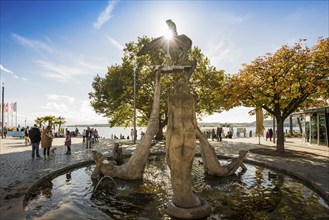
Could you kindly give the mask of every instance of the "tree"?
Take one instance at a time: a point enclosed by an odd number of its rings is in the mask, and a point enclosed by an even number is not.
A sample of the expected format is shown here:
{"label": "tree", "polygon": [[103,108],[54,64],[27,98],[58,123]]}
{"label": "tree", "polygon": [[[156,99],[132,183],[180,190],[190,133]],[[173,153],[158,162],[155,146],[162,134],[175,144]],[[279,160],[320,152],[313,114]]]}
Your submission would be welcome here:
{"label": "tree", "polygon": [[57,123],[59,125],[58,130],[59,135],[60,133],[61,125],[65,124],[66,122],[64,117],[60,116],[58,117],[56,117],[54,121],[56,125]]}
{"label": "tree", "polygon": [[58,117],[50,115],[51,116],[36,117],[38,118],[34,121],[39,125],[40,128],[44,122],[48,123],[49,126],[54,126],[53,130],[54,129],[55,131],[55,125],[58,124],[59,126],[59,132],[60,130],[61,125],[66,123],[65,120],[65,118],[60,116]]}
{"label": "tree", "polygon": [[44,116],[43,118],[45,122],[48,122],[48,126],[52,126],[54,121],[55,121],[56,116],[48,115],[50,116]]}
{"label": "tree", "polygon": [[42,117],[37,117],[37,120],[36,118],[35,123],[39,125],[39,127],[41,127],[43,122],[44,122],[44,118]]}
{"label": "tree", "polygon": [[256,58],[252,63],[248,65],[244,64],[244,67],[239,73],[228,78],[223,89],[219,91],[227,96],[227,100],[226,107],[229,108],[242,105],[250,107],[260,106],[277,119],[277,152],[284,152],[284,134],[283,130],[284,120],[293,112],[302,108],[328,105],[327,101],[329,93],[329,38],[324,39],[319,39],[317,45],[311,48],[303,47],[301,43],[305,40],[301,40],[293,46],[283,46],[273,54],[269,53],[264,56]]}
{"label": "tree", "polygon": [[[133,109],[134,105],[133,92],[133,67],[137,66],[137,91],[136,102],[138,125],[143,126],[147,124],[152,108],[154,83],[154,77],[153,66],[166,63],[166,58],[161,51],[154,51],[149,54],[138,57],[136,56],[141,47],[152,40],[146,37],[138,38],[138,43],[131,42],[126,44],[122,60],[122,64],[116,64],[109,67],[107,74],[103,77],[97,75],[94,79],[92,86],[94,91],[89,93],[91,104],[97,113],[109,118],[110,126],[116,126],[120,125],[129,126],[133,123]],[[215,67],[211,66],[209,59],[202,54],[199,48],[194,47],[189,54],[189,66],[197,62],[197,67],[190,80],[192,92],[198,102],[197,107],[197,113],[201,114],[205,113],[209,114],[221,111],[221,99],[216,93],[216,88],[220,87],[224,77],[224,71],[217,71]],[[157,139],[162,139],[162,130],[167,123],[167,100],[170,93],[172,93],[174,84],[184,75],[178,74],[164,74],[161,78],[161,95],[159,121],[159,131],[157,135]]]}

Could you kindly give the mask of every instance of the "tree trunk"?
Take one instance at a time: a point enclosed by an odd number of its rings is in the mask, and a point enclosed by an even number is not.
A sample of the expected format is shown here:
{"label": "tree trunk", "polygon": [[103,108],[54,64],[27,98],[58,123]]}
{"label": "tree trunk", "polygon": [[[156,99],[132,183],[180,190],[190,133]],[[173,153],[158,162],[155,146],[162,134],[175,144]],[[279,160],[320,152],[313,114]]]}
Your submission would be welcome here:
{"label": "tree trunk", "polygon": [[292,137],[293,133],[293,124],[292,115],[289,116],[290,126],[290,134]]}
{"label": "tree trunk", "polygon": [[58,132],[60,135],[61,122],[59,125]]}
{"label": "tree trunk", "polygon": [[285,140],[284,133],[284,119],[281,117],[276,117],[277,121],[277,150],[278,152],[282,152],[283,154],[284,150],[284,138]]}
{"label": "tree trunk", "polygon": [[[137,145],[135,150],[130,158],[128,162],[120,166],[118,166],[111,164],[104,164],[103,161],[98,161],[94,159],[96,163],[97,170],[93,172],[93,177],[99,172],[106,176],[116,177],[124,179],[129,179],[133,180],[138,179],[142,179],[145,166],[148,160],[150,149],[151,143],[154,137],[158,131],[159,123],[160,101],[160,87],[161,67],[155,71],[156,77],[155,89],[152,110],[148,124],[147,129],[139,144]],[[99,154],[98,152],[94,155]],[[101,158],[101,156],[98,157]]]}

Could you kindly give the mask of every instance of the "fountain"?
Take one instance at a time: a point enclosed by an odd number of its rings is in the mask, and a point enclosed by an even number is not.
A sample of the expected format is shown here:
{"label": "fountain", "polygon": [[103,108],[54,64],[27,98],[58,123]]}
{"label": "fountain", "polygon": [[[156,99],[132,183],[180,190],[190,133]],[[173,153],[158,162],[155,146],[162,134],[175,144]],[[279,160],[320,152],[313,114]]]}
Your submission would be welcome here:
{"label": "fountain", "polygon": [[188,92],[189,80],[196,67],[196,61],[191,65],[186,65],[188,56],[187,53],[192,45],[192,41],[184,34],[178,35],[175,23],[171,20],[166,21],[172,33],[172,39],[167,39],[163,36],[155,39],[141,49],[137,54],[139,56],[145,55],[151,51],[156,50],[164,51],[167,58],[167,65],[156,65],[154,69],[156,77],[156,85],[154,97],[153,107],[148,127],[144,136],[141,141],[141,146],[137,146],[135,151],[130,159],[128,163],[118,166],[114,163],[104,159],[103,155],[96,152],[92,153],[96,164],[92,177],[97,178],[98,174],[126,179],[141,179],[149,152],[150,143],[158,127],[158,123],[160,95],[160,79],[162,74],[183,74],[183,79],[176,84],[176,92],[169,97],[168,112],[168,122],[166,136],[166,160],[171,172],[171,180],[173,192],[173,198],[168,204],[168,214],[174,217],[184,219],[198,219],[206,217],[210,214],[211,209],[207,201],[197,196],[192,192],[191,185],[191,174],[192,162],[195,155],[196,141],[196,135],[201,143],[203,163],[205,167],[205,172],[212,175],[220,176],[231,175],[241,166],[245,169],[242,161],[248,152],[240,152],[238,159],[233,161],[226,167],[221,166],[213,149],[206,138],[201,133],[197,125],[195,108],[196,108],[195,98]]}
{"label": "fountain", "polygon": [[[225,185],[215,185],[218,179],[210,184],[203,183],[212,178],[221,177],[230,180],[230,176],[235,176],[236,171],[241,167],[241,176],[250,168],[243,163],[248,151],[240,151],[238,156],[223,165],[218,159],[213,148],[197,126],[194,97],[188,92],[189,86],[189,80],[196,67],[196,61],[189,65],[187,63],[187,51],[191,48],[192,42],[186,35],[178,35],[176,25],[171,20],[166,21],[174,36],[170,42],[163,37],[156,38],[140,50],[137,55],[142,56],[153,50],[162,50],[168,59],[166,65],[154,65],[155,81],[155,87],[152,110],[146,132],[128,160],[122,164],[118,163],[122,161],[122,154],[117,143],[114,147],[113,158],[109,159],[97,151],[93,151],[92,155],[95,165],[87,168],[93,182],[88,184],[84,190],[89,193],[91,199],[95,197],[101,197],[102,201],[96,198],[92,205],[81,204],[76,200],[67,202],[71,205],[66,206],[66,212],[71,213],[70,209],[81,210],[94,218],[107,218],[102,212],[106,213],[112,218],[118,219],[143,218],[159,218],[200,219],[207,218],[212,212],[212,208],[217,207],[215,202],[225,204],[229,198],[222,201],[223,195],[219,196],[219,201],[215,201],[208,193],[211,191],[232,190],[242,191],[241,198],[234,198],[239,206],[250,205],[241,203],[241,201],[249,202],[246,195],[253,194],[258,198],[265,196],[262,200],[266,207],[273,211],[280,200],[280,190],[272,185],[264,187],[268,189],[263,196],[260,192],[254,192],[240,183],[232,184],[228,181]],[[160,78],[166,74],[182,74],[182,80],[176,83],[175,91],[168,99],[168,121],[165,148],[165,160],[155,157],[161,170],[146,171],[145,167],[149,167],[149,160],[151,143],[158,129],[160,104]],[[199,142],[201,158],[195,160],[197,138]],[[198,168],[198,181],[194,181],[194,171],[195,163],[199,163]],[[155,207],[152,201],[156,201],[157,194],[166,195],[159,198],[160,202]],[[156,217],[150,214],[153,210],[160,210],[160,214]],[[61,217],[56,211],[47,217]],[[224,214],[233,217],[237,214],[233,209],[231,214]],[[143,204],[131,202],[131,200],[137,200]],[[163,180],[162,184],[158,184],[157,179]],[[97,210],[89,208],[96,205]],[[207,200],[207,198],[212,200],[211,205]],[[207,176],[204,181],[201,176]],[[197,192],[203,193],[201,197]],[[137,214],[143,210],[143,214]],[[146,214],[144,209],[149,210]],[[166,162],[168,166],[162,165]],[[72,180],[67,178],[68,182]]]}

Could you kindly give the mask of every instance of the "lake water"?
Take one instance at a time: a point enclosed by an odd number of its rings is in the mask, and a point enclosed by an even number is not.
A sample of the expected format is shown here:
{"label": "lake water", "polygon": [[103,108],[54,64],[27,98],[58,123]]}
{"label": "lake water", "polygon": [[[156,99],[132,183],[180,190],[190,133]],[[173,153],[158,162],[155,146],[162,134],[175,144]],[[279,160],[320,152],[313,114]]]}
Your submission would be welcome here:
{"label": "lake water", "polygon": [[[90,127],[97,129],[99,136],[103,138],[113,138],[111,137],[115,135],[115,136],[120,137],[120,135],[123,135],[126,139],[128,135],[131,140],[131,129],[134,127]],[[246,137],[250,137],[250,131],[251,133],[253,138],[255,135],[256,127],[245,127],[246,129]],[[137,127],[137,139],[140,139],[142,130],[144,132],[146,131],[146,127]],[[237,132],[237,127],[233,127],[234,134],[233,137],[238,137]],[[207,130],[211,131],[212,127],[201,127],[202,132],[203,131]],[[87,128],[85,127],[77,127],[80,133],[82,133],[82,131]],[[223,127],[224,133],[225,134],[229,131],[229,127]],[[64,127],[64,129],[67,128],[71,131],[74,131],[76,127]],[[284,131],[289,131],[290,127],[284,127]],[[271,127],[265,127],[264,134],[264,138],[265,136],[265,132]],[[299,127],[293,127],[293,130],[298,131],[299,131]],[[244,137],[244,134],[241,133],[239,137]]]}

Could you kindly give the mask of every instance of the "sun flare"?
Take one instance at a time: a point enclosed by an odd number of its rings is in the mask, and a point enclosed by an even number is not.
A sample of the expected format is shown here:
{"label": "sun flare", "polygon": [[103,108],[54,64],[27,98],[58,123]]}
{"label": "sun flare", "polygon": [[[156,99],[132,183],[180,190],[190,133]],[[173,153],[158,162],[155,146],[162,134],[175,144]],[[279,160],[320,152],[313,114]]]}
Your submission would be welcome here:
{"label": "sun flare", "polygon": [[172,39],[173,35],[172,31],[168,28],[167,27],[164,31],[163,35],[165,39],[170,40]]}

